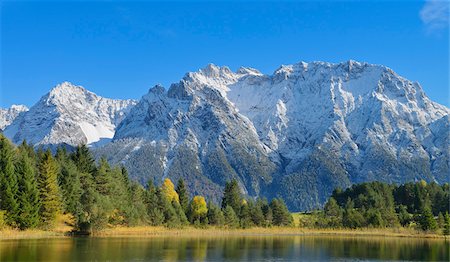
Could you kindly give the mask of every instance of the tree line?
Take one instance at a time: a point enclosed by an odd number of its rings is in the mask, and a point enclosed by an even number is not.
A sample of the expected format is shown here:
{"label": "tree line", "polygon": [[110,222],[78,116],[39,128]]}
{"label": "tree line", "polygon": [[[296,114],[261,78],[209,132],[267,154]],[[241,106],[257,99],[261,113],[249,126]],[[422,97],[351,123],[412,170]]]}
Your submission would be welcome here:
{"label": "tree line", "polygon": [[370,227],[374,228],[395,227],[406,227],[425,231],[438,232],[448,235],[450,232],[450,224],[449,207],[450,203],[449,184],[438,185],[437,183],[427,183],[423,181],[412,183],[412,182],[401,185],[389,184],[381,182],[371,182],[353,185],[345,190],[337,189],[333,191],[332,195],[328,200],[322,210],[315,211],[309,216],[303,216],[301,226],[315,227],[320,228],[357,228]]}
{"label": "tree line", "polygon": [[198,195],[191,198],[184,181],[180,179],[175,186],[170,179],[166,178],[160,187],[150,180],[145,188],[136,182],[129,180],[127,170],[120,166],[112,166],[103,158],[96,162],[88,148],[84,145],[79,146],[71,153],[61,146],[54,155],[50,150],[36,149],[25,142],[16,147],[0,133],[0,228],[7,226],[23,230],[31,228],[50,229],[54,227],[59,215],[66,214],[72,217],[74,231],[80,233],[89,233],[109,226],[162,225],[169,227],[182,227],[188,225],[203,227],[211,225],[228,228],[237,228],[281,226],[293,226],[293,219],[283,200],[275,198],[269,202],[265,199],[248,199],[243,196],[236,180],[227,182],[223,194],[223,198],[220,206]]}

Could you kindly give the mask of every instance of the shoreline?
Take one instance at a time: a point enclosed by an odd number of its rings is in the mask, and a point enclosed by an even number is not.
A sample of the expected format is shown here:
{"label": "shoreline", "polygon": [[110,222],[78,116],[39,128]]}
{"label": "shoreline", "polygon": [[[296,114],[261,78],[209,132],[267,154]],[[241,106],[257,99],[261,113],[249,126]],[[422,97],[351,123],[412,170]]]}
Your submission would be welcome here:
{"label": "shoreline", "polygon": [[[243,229],[201,228],[189,227],[169,229],[165,227],[141,226],[135,227],[117,227],[100,230],[87,237],[110,238],[133,237],[138,238],[161,237],[206,237],[210,238],[221,237],[268,237],[272,236],[277,237],[302,236],[353,237],[386,237],[445,240],[450,240],[449,236],[440,235],[435,233],[426,233],[416,230],[401,228],[373,229],[368,228],[358,229],[321,229],[299,228],[257,228]],[[59,231],[27,230],[23,231],[12,229],[8,229],[0,231],[0,241],[5,240],[34,239],[65,238],[72,238],[77,236],[70,235],[70,231]]]}

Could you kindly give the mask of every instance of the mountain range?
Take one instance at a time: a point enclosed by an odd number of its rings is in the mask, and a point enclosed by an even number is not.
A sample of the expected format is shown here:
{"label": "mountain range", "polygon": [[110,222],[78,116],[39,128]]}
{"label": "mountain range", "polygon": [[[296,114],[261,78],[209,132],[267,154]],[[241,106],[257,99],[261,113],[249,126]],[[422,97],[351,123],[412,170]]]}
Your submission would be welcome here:
{"label": "mountain range", "polygon": [[113,164],[123,164],[128,168],[131,178],[145,184],[150,178],[159,184],[166,176],[175,181],[180,177],[185,180],[193,195],[200,194],[219,201],[225,181],[237,179],[243,193],[251,197],[283,197],[291,210],[310,210],[322,205],[335,187],[345,188],[354,183],[374,180],[398,183],[421,180],[444,183],[449,181],[449,129],[449,108],[431,101],[418,83],[407,80],[385,66],[351,61],[335,64],[323,62],[300,63],[282,66],[269,76],[255,69],[242,67],[234,72],[227,67],[219,67],[211,64],[199,71],[187,73],[181,80],[166,89],[159,85],[154,86],[138,101],[103,98],[81,87],[65,82],[54,88],[29,109],[21,105],[0,111],[0,129],[16,144],[25,139],[37,146],[54,147],[60,145],[71,147],[83,143],[89,144],[97,158],[104,156]]}

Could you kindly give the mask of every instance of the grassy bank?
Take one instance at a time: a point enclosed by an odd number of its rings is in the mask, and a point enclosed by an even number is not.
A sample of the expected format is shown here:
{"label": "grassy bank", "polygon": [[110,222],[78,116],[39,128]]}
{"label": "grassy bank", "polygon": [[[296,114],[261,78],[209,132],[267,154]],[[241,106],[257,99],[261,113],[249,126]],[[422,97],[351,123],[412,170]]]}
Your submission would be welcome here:
{"label": "grassy bank", "polygon": [[[227,229],[210,227],[205,229],[192,227],[178,228],[172,229],[164,227],[141,226],[137,227],[117,227],[104,229],[95,233],[93,236],[98,237],[162,237],[179,236],[185,237],[189,236],[204,237],[239,236],[288,236],[292,235],[307,236],[338,236],[361,237],[369,236],[388,237],[403,237],[424,238],[445,239],[444,236],[432,233],[426,233],[415,230],[403,228],[369,229],[368,228],[351,230],[349,229],[318,229],[296,228],[261,228],[239,229]],[[38,230],[28,230],[22,231],[9,229],[0,231],[0,240],[13,239],[55,238],[60,237],[69,237],[69,231],[64,232],[59,230],[48,231]]]}

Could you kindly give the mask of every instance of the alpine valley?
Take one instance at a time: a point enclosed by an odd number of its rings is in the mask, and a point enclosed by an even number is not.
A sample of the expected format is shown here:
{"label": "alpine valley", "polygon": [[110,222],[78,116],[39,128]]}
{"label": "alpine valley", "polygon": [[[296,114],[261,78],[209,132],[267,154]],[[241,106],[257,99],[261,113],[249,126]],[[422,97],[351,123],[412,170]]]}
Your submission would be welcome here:
{"label": "alpine valley", "polygon": [[131,178],[145,184],[150,178],[159,184],[167,177],[175,181],[182,177],[193,195],[201,194],[210,199],[220,200],[225,183],[234,178],[238,181],[243,193],[250,197],[263,196],[268,198],[283,197],[291,211],[310,210],[321,206],[336,187],[345,188],[354,183],[374,180],[393,183],[422,180],[440,183],[448,182],[450,172],[449,163],[450,145],[449,108],[431,101],[426,95],[419,84],[403,78],[385,66],[350,61],[337,64],[323,62],[301,63],[279,67],[272,75],[266,75],[253,68],[241,68],[234,72],[228,68],[210,65],[196,72],[187,73],[179,82],[173,84],[167,89],[159,85],[154,86],[139,101],[105,99],[81,87],[65,82],[55,87],[32,107],[18,106],[0,110],[0,127],[5,135],[17,144],[25,140],[39,146],[54,148],[60,145],[72,147],[82,143],[90,144],[97,159],[104,156],[111,164],[123,164],[128,170]]}

